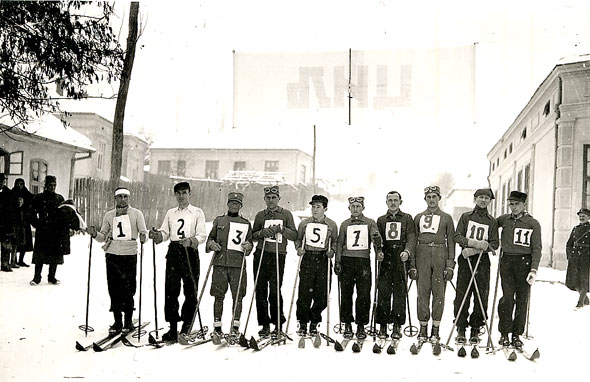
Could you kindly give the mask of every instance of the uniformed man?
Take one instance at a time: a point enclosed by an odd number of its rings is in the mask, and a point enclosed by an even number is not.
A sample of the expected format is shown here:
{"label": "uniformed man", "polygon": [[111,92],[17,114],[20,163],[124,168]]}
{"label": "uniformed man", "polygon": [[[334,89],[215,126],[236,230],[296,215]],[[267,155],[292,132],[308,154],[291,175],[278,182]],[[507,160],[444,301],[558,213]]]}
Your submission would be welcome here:
{"label": "uniformed man", "polygon": [[[165,286],[165,319],[170,325],[170,330],[161,337],[165,341],[176,341],[178,336],[177,325],[179,321],[183,322],[180,334],[189,334],[196,312],[197,293],[200,267],[198,245],[206,241],[205,215],[201,209],[190,204],[190,184],[186,182],[179,182],[174,187],[174,193],[178,206],[168,210],[159,230],[151,229],[149,235],[157,244],[170,239],[169,245],[166,257]],[[178,297],[180,293],[181,280],[185,299],[179,316],[178,310],[179,306]]]}
{"label": "uniformed man", "polygon": [[240,320],[242,309],[242,300],[246,292],[247,280],[245,262],[245,256],[249,255],[253,248],[252,237],[252,231],[250,222],[239,214],[243,204],[243,194],[238,192],[230,192],[228,196],[227,206],[228,210],[227,214],[214,218],[212,229],[209,234],[206,247],[208,252],[214,251],[213,269],[210,293],[214,298],[214,329],[220,336],[222,332],[222,316],[224,299],[229,285],[233,302],[232,315],[235,311],[234,320],[231,324],[231,335],[239,335]]}
{"label": "uniformed man", "polygon": [[[530,286],[534,283],[541,258],[542,243],[541,238],[541,228],[539,222],[526,212],[527,194],[519,191],[511,191],[508,200],[511,213],[500,216],[497,220],[499,229],[501,229],[501,240],[502,254],[500,262],[500,273],[502,290],[503,294],[498,305],[500,340],[500,345],[507,346],[511,344],[517,348],[521,348],[523,344],[519,337],[523,333],[525,328]],[[511,342],[508,337],[510,333],[512,335]]]}
{"label": "uniformed man", "polygon": [[[494,198],[492,189],[477,189],[474,195],[475,208],[471,211],[466,212],[460,217],[454,237],[455,241],[463,248],[462,255],[458,259],[457,286],[454,304],[454,313],[457,330],[457,342],[462,343],[466,342],[466,327],[470,325],[470,343],[479,343],[479,329],[484,325],[487,318],[487,311],[490,277],[490,262],[489,253],[494,254],[499,245],[499,239],[497,222],[488,212],[488,206]],[[467,290],[472,274],[470,270],[474,269],[476,275],[471,287]],[[475,282],[479,291],[483,307],[483,312],[476,295]],[[472,297],[473,297],[473,309],[470,315],[469,311]],[[465,297],[465,303],[460,313],[459,310]],[[476,271],[475,266],[480,258],[478,267]],[[469,268],[468,260],[472,264]]]}
{"label": "uniformed man", "polygon": [[581,208],[577,214],[581,223],[574,227],[566,244],[566,252],[568,263],[565,283],[568,288],[579,293],[578,303],[575,307],[580,308],[590,303],[587,293],[589,289],[590,251],[590,209],[586,208]]}
{"label": "uniformed man", "polygon": [[[416,265],[409,272],[409,277],[417,281],[417,311],[420,327],[418,338],[424,340],[428,338],[427,326],[432,314],[431,341],[440,341],[439,331],[440,323],[444,309],[444,302],[446,282],[452,280],[455,263],[454,223],[451,216],[440,209],[439,204],[441,198],[440,189],[437,185],[424,188],[424,199],[427,204],[427,209],[414,217],[417,240],[415,259],[412,263]],[[429,307],[432,294],[432,311]]]}
{"label": "uniformed man", "polygon": [[[114,317],[114,322],[109,329],[109,333],[128,332],[133,330],[132,318],[134,307],[134,296],[136,292],[137,258],[137,238],[143,245],[147,238],[147,230],[143,213],[137,209],[129,206],[130,192],[126,187],[118,187],[114,192],[114,196],[116,208],[105,213],[99,232],[94,226],[88,227],[87,232],[99,242],[107,242],[103,248],[105,252],[107,281],[109,295],[111,300],[110,309]],[[123,325],[122,312],[125,318]]]}

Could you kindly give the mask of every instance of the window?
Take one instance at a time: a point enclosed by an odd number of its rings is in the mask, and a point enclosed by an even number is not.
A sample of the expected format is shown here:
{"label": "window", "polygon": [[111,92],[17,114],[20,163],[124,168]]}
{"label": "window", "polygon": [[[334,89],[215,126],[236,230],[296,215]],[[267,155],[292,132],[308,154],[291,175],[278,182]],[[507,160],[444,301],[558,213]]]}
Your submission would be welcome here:
{"label": "window", "polygon": [[495,199],[494,197],[493,202],[493,214],[495,217],[498,213],[497,209],[498,203],[497,203],[499,195],[498,192],[497,188],[494,192]]}
{"label": "window", "polygon": [[4,151],[5,150],[0,149],[0,173],[9,174],[9,157],[8,152]]}
{"label": "window", "polygon": [[97,161],[97,169],[101,171],[104,169],[104,159],[106,147],[106,145],[103,141],[98,144]]}
{"label": "window", "polygon": [[171,161],[169,160],[160,160],[159,162],[158,160],[157,174],[162,175],[170,175],[171,173]]}
{"label": "window", "polygon": [[506,184],[504,183],[502,187],[502,200],[501,211],[500,211],[502,214],[506,212],[506,200],[507,196],[506,189]]}
{"label": "window", "polygon": [[499,167],[499,156],[496,161],[496,167]]}
{"label": "window", "polygon": [[236,171],[245,171],[246,169],[246,162],[244,161],[235,161],[234,163],[233,170]]}
{"label": "window", "polygon": [[544,107],[543,111],[543,115],[546,116],[550,113],[550,100],[548,100]]}
{"label": "window", "polygon": [[[530,189],[530,164],[527,164],[524,168],[524,179],[523,192],[527,194],[528,196]],[[527,198],[527,210],[528,208],[530,198]]]}
{"label": "window", "polygon": [[46,161],[39,159],[32,159],[30,165],[30,183],[31,193],[36,194],[42,192],[43,188],[44,181],[48,171],[48,164]]}
{"label": "window", "polygon": [[267,172],[278,172],[279,170],[279,161],[265,161],[265,167],[264,171]]}
{"label": "window", "polygon": [[208,160],[206,161],[205,174],[205,178],[210,179],[218,179],[219,165],[219,161],[217,160]]}
{"label": "window", "polygon": [[184,177],[185,176],[186,168],[186,161],[184,160],[178,160],[177,162],[176,175]]}
{"label": "window", "polygon": [[527,127],[525,127],[521,132],[521,137],[520,135],[521,141],[526,139],[527,135]]}
{"label": "window", "polygon": [[510,143],[509,148],[509,154],[511,154],[513,150],[513,145],[514,144]]}
{"label": "window", "polygon": [[524,192],[522,187],[523,185],[522,180],[523,182],[523,171],[522,169],[518,172],[517,179],[517,188],[515,188],[519,191],[523,191]]}
{"label": "window", "polygon": [[583,178],[583,186],[582,203],[582,207],[588,208],[590,205],[590,145],[584,145],[584,153],[583,159],[584,163]]}
{"label": "window", "polygon": [[305,165],[301,165],[300,182],[305,184],[306,182],[306,167]]}
{"label": "window", "polygon": [[504,159],[508,158],[507,157],[507,149],[505,149],[504,154]]}

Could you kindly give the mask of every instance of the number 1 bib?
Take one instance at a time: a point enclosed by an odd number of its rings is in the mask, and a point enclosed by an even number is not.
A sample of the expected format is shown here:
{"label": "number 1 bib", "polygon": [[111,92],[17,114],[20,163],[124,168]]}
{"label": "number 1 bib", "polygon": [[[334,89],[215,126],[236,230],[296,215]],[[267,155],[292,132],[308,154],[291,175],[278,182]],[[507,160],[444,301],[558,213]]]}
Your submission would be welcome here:
{"label": "number 1 bib", "polygon": [[122,215],[113,217],[112,236],[113,240],[132,240],[132,235],[131,225],[129,215]]}
{"label": "number 1 bib", "polygon": [[305,236],[305,244],[311,247],[324,248],[326,243],[327,233],[328,226],[324,224],[313,223],[309,223],[306,225]]}
{"label": "number 1 bib", "polygon": [[244,243],[249,228],[248,224],[234,222],[230,222],[228,237],[227,248],[229,250],[233,250],[241,252],[245,252],[241,245]]}
{"label": "number 1 bib", "polygon": [[368,239],[368,225],[351,225],[347,227],[347,250],[365,250],[369,248]]}

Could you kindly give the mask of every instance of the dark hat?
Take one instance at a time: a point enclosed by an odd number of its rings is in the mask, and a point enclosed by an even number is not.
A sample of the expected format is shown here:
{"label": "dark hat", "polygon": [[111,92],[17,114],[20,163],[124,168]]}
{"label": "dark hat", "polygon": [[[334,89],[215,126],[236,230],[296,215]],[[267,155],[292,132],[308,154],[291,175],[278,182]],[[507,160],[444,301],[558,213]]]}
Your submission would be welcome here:
{"label": "dark hat", "polygon": [[519,191],[511,191],[509,196],[508,199],[509,200],[513,200],[525,203],[527,199],[527,194]]}
{"label": "dark hat", "polygon": [[4,173],[0,173],[0,181],[2,181],[6,179],[6,177]]}
{"label": "dark hat", "polygon": [[56,182],[56,177],[52,175],[47,175],[45,178],[45,184],[49,183],[50,182]]}
{"label": "dark hat", "polygon": [[175,184],[173,189],[175,194],[177,191],[188,189],[190,193],[190,184],[187,182],[180,182],[176,184]]}
{"label": "dark hat", "polygon": [[590,209],[586,208],[581,208],[577,213],[577,215],[584,214],[590,217]]}
{"label": "dark hat", "polygon": [[279,187],[278,185],[276,185],[272,186],[264,187],[264,192],[265,196],[271,194],[275,194],[280,196]]}
{"label": "dark hat", "polygon": [[476,198],[481,195],[488,196],[489,196],[491,200],[495,199],[494,195],[491,189],[487,188],[481,188],[483,189],[478,189],[474,194],[474,198]]}
{"label": "dark hat", "polygon": [[439,186],[429,186],[425,188],[424,191],[425,196],[430,193],[435,193],[440,197],[441,197],[440,188]]}
{"label": "dark hat", "polygon": [[313,195],[311,200],[308,204],[313,205],[313,203],[320,203],[326,208],[328,204],[328,198],[322,195]]}
{"label": "dark hat", "polygon": [[228,202],[232,201],[236,201],[243,205],[243,200],[244,196],[242,193],[236,192],[230,192],[228,195]]}

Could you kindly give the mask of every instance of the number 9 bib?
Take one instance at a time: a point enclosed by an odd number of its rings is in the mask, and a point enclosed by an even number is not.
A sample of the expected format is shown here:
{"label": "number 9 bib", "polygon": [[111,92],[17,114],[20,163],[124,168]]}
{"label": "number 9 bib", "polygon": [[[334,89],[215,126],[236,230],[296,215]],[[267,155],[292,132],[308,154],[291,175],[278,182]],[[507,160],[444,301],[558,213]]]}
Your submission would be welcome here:
{"label": "number 9 bib", "polygon": [[324,248],[326,243],[327,233],[328,226],[324,224],[312,223],[306,224],[305,235],[305,244],[311,247]]}
{"label": "number 9 bib", "polygon": [[438,215],[422,215],[420,218],[419,226],[420,230],[420,233],[431,233],[436,234],[438,231],[440,220],[440,216]]}
{"label": "number 9 bib", "polygon": [[230,226],[228,235],[227,250],[233,250],[241,252],[245,252],[241,245],[244,243],[246,236],[248,232],[248,224],[234,222],[230,222]]}
{"label": "number 9 bib", "polygon": [[113,240],[132,240],[132,235],[131,225],[129,215],[122,215],[113,217],[112,236]]}
{"label": "number 9 bib", "polygon": [[368,225],[351,225],[347,227],[347,250],[365,250],[369,248],[368,241]]}

